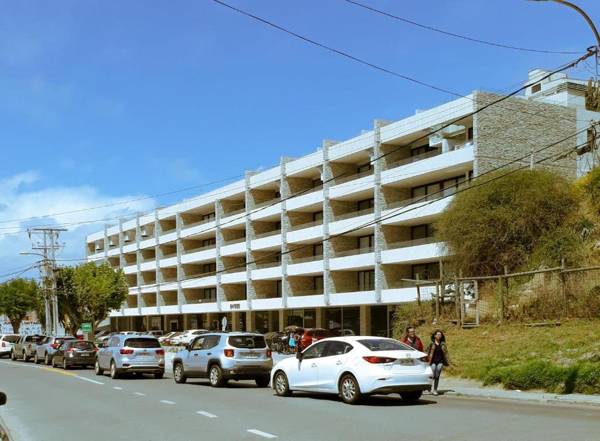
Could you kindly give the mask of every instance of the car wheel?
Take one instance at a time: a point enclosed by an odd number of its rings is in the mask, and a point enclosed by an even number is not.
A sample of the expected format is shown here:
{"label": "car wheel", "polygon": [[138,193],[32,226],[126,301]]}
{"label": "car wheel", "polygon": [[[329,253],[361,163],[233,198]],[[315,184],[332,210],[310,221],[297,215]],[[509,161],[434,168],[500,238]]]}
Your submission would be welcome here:
{"label": "car wheel", "polygon": [[184,367],[183,367],[182,363],[176,363],[174,367],[173,374],[175,382],[179,384],[182,384],[186,382],[187,378],[184,371]]}
{"label": "car wheel", "polygon": [[162,371],[154,373],[154,378],[157,379],[162,379],[164,376],[164,371]]}
{"label": "car wheel", "polygon": [[422,391],[411,391],[409,392],[404,392],[400,393],[402,400],[411,403],[413,403],[418,402],[422,395]]}
{"label": "car wheel", "polygon": [[55,358],[52,358],[51,362],[51,366],[54,368],[58,367],[56,365],[56,363]]}
{"label": "car wheel", "polygon": [[209,374],[209,381],[211,386],[214,387],[220,387],[224,385],[225,381],[223,377],[222,371],[219,365],[215,364],[214,364],[210,367]]}
{"label": "car wheel", "polygon": [[100,367],[98,359],[97,361],[96,359],[94,367],[95,371],[95,374],[99,376],[102,375],[103,375],[104,372],[102,368]]}
{"label": "car wheel", "polygon": [[111,361],[110,368],[110,377],[113,379],[117,379],[119,378],[119,374],[117,370],[116,365],[114,361]]}
{"label": "car wheel", "polygon": [[69,368],[69,366],[67,362],[66,358],[63,359],[62,367],[64,370],[68,370]]}
{"label": "car wheel", "polygon": [[16,361],[17,358],[15,353],[14,350],[12,350],[10,356],[11,360]]}
{"label": "car wheel", "polygon": [[29,361],[29,357],[27,355],[25,351],[23,351],[22,355],[22,359],[24,362],[28,362]]}
{"label": "car wheel", "polygon": [[355,404],[359,403],[362,397],[358,383],[354,376],[349,374],[343,376],[340,382],[339,392],[343,402],[350,404]]}
{"label": "car wheel", "polygon": [[255,380],[257,386],[260,387],[266,387],[268,386],[270,381],[270,377],[268,376],[260,376],[262,377],[257,377]]}
{"label": "car wheel", "polygon": [[51,360],[48,353],[46,353],[44,359],[44,361],[46,365],[50,365],[51,364]]}
{"label": "car wheel", "polygon": [[274,377],[274,387],[275,391],[278,396],[287,396],[291,395],[291,390],[289,389],[289,385],[287,377],[285,373],[279,370]]}

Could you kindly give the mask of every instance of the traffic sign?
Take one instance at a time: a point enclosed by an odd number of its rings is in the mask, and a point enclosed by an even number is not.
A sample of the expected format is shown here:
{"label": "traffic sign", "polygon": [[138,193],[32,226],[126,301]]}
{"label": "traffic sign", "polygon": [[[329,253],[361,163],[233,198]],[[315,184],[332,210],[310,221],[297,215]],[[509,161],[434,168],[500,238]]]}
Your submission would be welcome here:
{"label": "traffic sign", "polygon": [[92,324],[88,322],[87,323],[83,323],[81,324],[81,328],[82,332],[87,333],[92,331]]}

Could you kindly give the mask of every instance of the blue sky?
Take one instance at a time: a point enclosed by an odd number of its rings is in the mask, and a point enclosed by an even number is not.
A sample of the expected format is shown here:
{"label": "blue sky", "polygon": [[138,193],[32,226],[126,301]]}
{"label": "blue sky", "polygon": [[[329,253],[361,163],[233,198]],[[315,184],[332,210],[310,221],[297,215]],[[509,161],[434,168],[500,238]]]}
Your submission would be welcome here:
{"label": "blue sky", "polygon": [[[103,209],[24,222],[8,220],[91,207],[188,187],[240,175],[246,170],[274,165],[282,155],[299,156],[313,151],[325,138],[345,140],[371,127],[374,118],[396,119],[449,100],[450,96],[384,74],[309,45],[242,16],[209,0],[133,1],[122,2],[90,1],[6,1],[0,19],[0,142],[2,154],[0,170],[0,275],[24,266],[28,260],[15,254],[30,247],[25,234],[16,230],[38,223],[73,222],[113,217],[198,194],[195,190]],[[279,1],[271,0],[227,0],[233,4],[307,36],[393,70],[465,95],[475,89],[507,91],[526,79],[527,70],[536,67],[555,67],[573,58],[569,55],[526,53],[480,45],[425,31],[369,12],[340,0]],[[389,1],[361,0],[367,4],[419,22],[470,36],[520,46],[553,50],[583,51],[595,41],[582,19],[572,11],[556,4],[515,0],[493,1]],[[83,235],[99,228],[99,224],[73,227],[65,236],[64,259],[83,256]],[[590,0],[577,1],[600,24],[600,3]],[[586,79],[590,74],[583,67],[570,73]]]}

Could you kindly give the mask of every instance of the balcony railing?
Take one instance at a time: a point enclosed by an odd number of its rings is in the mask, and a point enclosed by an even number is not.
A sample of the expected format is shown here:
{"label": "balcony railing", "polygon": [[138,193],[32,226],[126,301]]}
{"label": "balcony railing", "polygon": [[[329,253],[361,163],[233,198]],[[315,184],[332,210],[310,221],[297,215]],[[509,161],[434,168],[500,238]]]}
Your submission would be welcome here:
{"label": "balcony railing", "polygon": [[189,274],[185,274],[181,280],[196,279],[215,275],[216,271],[211,271],[207,272],[202,272]]}
{"label": "balcony railing", "polygon": [[399,208],[408,206],[417,203],[423,202],[434,201],[440,199],[444,196],[442,193],[434,193],[436,194],[418,196],[390,203],[387,205],[387,209]]}
{"label": "balcony railing", "polygon": [[281,233],[281,229],[276,229],[278,230],[273,230],[255,235],[254,239],[258,239],[276,235]]}
{"label": "balcony railing", "polygon": [[323,295],[324,291],[322,288],[320,289],[304,289],[296,293],[292,293],[290,292],[288,293],[289,297],[297,297],[313,295]]}
{"label": "balcony railing", "polygon": [[144,262],[149,262],[157,260],[156,259],[156,255],[148,257],[144,257],[142,254],[141,258],[141,262],[146,263]]}
{"label": "balcony railing", "polygon": [[274,262],[262,262],[256,263],[256,269],[261,269],[272,268],[281,266],[281,262],[280,261],[276,261]]}
{"label": "balcony railing", "polygon": [[177,251],[173,251],[175,252],[165,253],[167,254],[162,254],[161,259],[165,259],[178,256],[177,255]]}
{"label": "balcony railing", "polygon": [[364,248],[359,248],[355,249],[342,251],[334,253],[334,258],[341,257],[371,253],[374,251],[374,247],[362,247]]}
{"label": "balcony railing", "polygon": [[227,217],[232,216],[243,213],[247,210],[245,209],[247,208],[243,207],[232,211],[226,212],[223,213],[223,217]]}
{"label": "balcony railing", "polygon": [[336,185],[355,180],[371,175],[374,173],[373,169],[368,170],[350,175],[345,175],[341,176],[338,178],[334,179],[333,184]]}
{"label": "balcony railing", "polygon": [[223,273],[228,274],[239,273],[243,272],[244,274],[246,271],[246,263],[241,263],[237,264],[232,264],[227,267],[227,265],[223,271]]}
{"label": "balcony railing", "polygon": [[410,240],[393,242],[388,244],[387,247],[388,250],[395,249],[403,248],[421,245],[429,244],[438,242],[439,240],[432,236],[433,237],[428,237]]}
{"label": "balcony railing", "polygon": [[322,219],[300,224],[296,225],[290,228],[290,231],[295,231],[303,229],[321,225],[323,224],[323,220]]}
{"label": "balcony railing", "polygon": [[334,222],[336,221],[348,219],[374,213],[374,209],[373,207],[365,209],[342,214],[337,216],[334,216]]}
{"label": "balcony railing", "polygon": [[298,258],[292,258],[290,264],[297,264],[323,260],[323,254],[318,254],[320,255],[316,255]]}
{"label": "balcony railing", "polygon": [[214,249],[216,248],[216,244],[212,244],[208,245],[205,245],[189,249],[183,251],[183,254],[188,254],[205,250]]}
{"label": "balcony railing", "polygon": [[388,170],[404,165],[412,163],[429,158],[440,155],[442,151],[438,150],[434,150],[417,155],[405,158],[388,163],[385,170]]}
{"label": "balcony railing", "polygon": [[209,219],[203,219],[190,223],[183,223],[182,228],[188,228],[200,225],[207,224],[211,222],[215,221],[215,218],[211,218]]}
{"label": "balcony railing", "polygon": [[176,231],[177,227],[176,225],[172,227],[161,228],[161,234],[167,234]]}
{"label": "balcony railing", "polygon": [[163,282],[177,282],[178,280],[177,274],[173,276],[166,276],[168,277],[163,276],[162,279]]}

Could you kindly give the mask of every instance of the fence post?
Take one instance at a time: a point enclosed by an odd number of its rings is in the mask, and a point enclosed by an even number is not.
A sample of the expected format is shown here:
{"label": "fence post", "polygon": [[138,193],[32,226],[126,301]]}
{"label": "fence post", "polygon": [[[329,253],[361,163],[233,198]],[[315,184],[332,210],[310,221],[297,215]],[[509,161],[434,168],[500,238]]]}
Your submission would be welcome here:
{"label": "fence post", "polygon": [[504,305],[503,286],[504,282],[502,276],[499,276],[498,280],[498,284],[497,288],[498,292],[499,310],[499,319],[500,323],[502,323],[504,318]]}
{"label": "fence post", "polygon": [[458,279],[458,277],[455,273],[454,280],[454,295],[455,311],[458,322],[460,320],[459,301],[459,287],[458,289],[459,284]]}
{"label": "fence post", "polygon": [[475,321],[476,319],[476,325],[479,326],[480,322],[479,298],[478,282],[477,280],[474,281],[475,297],[475,304],[476,310],[475,312],[476,316]]}
{"label": "fence post", "polygon": [[568,302],[566,288],[566,283],[564,269],[565,271],[565,260],[563,257],[561,260],[561,268],[559,273],[560,283],[561,295],[563,303],[564,313],[565,318],[568,317]]}
{"label": "fence post", "polygon": [[464,323],[464,302],[463,283],[462,278],[463,274],[461,269],[459,272],[460,280],[458,287],[459,301],[460,313],[459,317],[460,321],[460,326],[462,327]]}
{"label": "fence post", "polygon": [[417,298],[417,302],[418,306],[421,306],[421,299],[419,282],[420,278],[419,277],[419,273],[416,273],[415,277],[416,279],[416,286]]}
{"label": "fence post", "polygon": [[440,297],[442,290],[442,282],[440,279],[440,283],[436,283],[436,288],[435,309],[435,315],[436,323],[439,322],[440,306]]}

